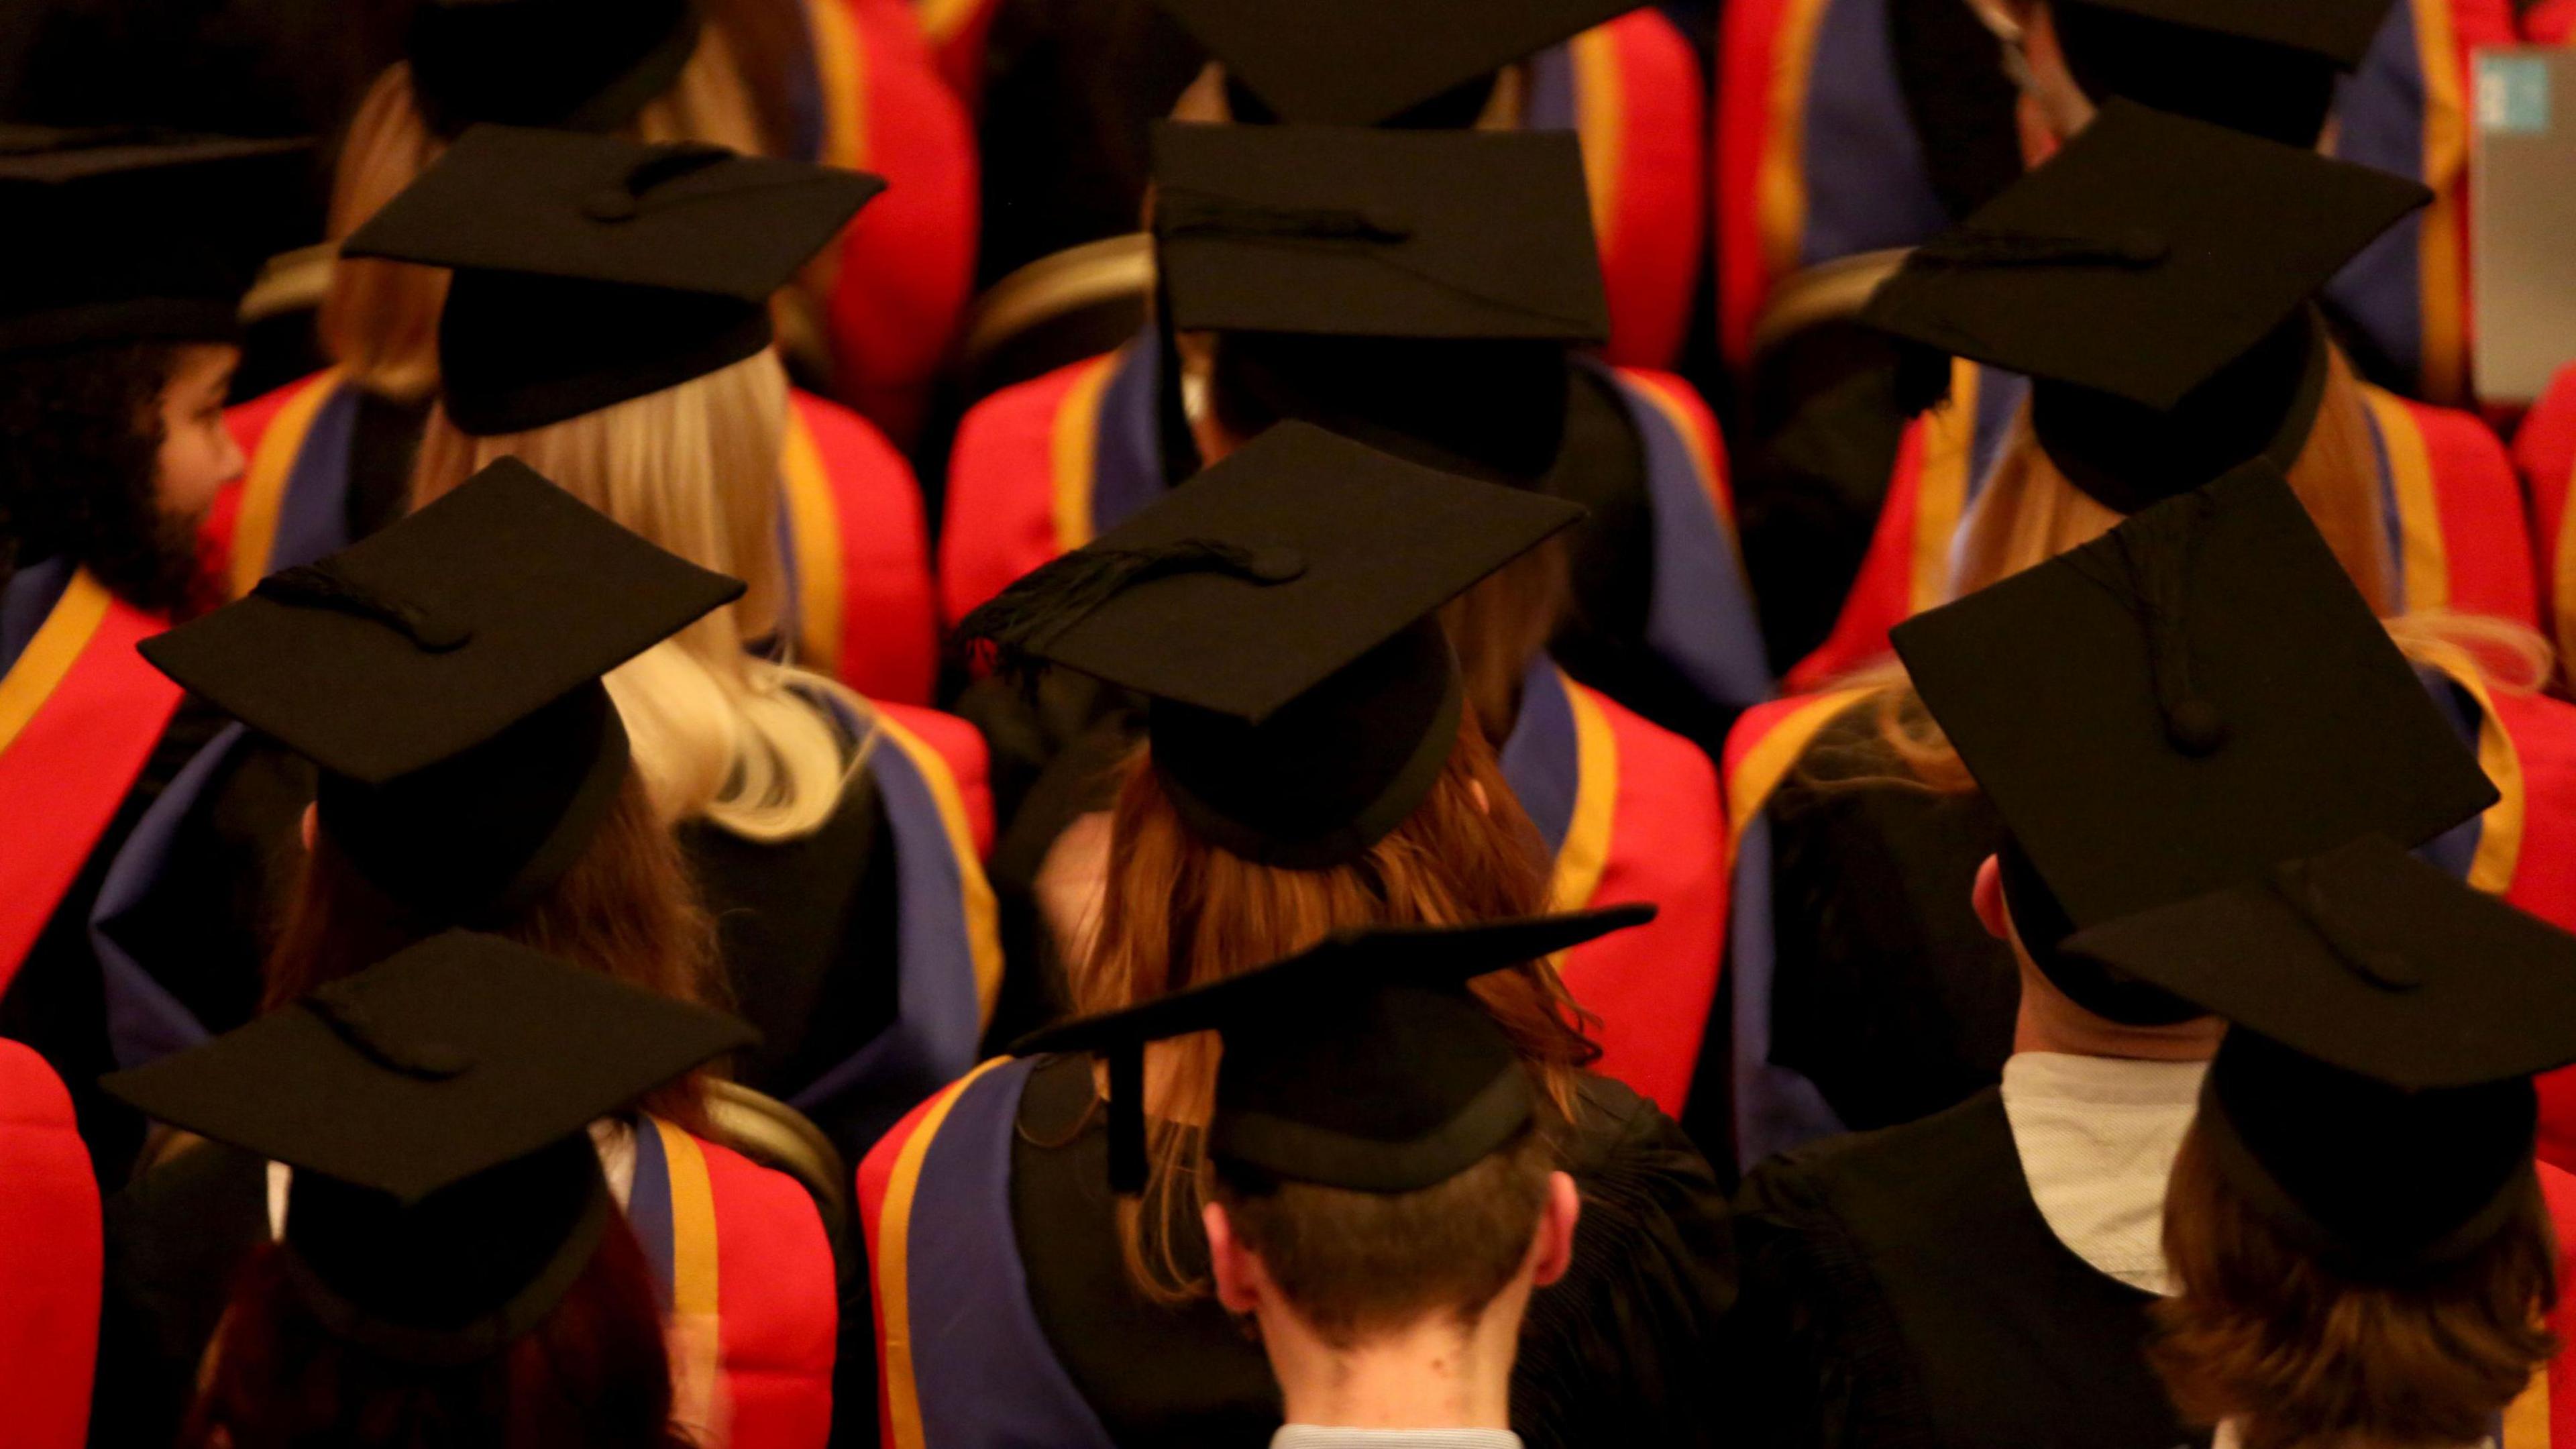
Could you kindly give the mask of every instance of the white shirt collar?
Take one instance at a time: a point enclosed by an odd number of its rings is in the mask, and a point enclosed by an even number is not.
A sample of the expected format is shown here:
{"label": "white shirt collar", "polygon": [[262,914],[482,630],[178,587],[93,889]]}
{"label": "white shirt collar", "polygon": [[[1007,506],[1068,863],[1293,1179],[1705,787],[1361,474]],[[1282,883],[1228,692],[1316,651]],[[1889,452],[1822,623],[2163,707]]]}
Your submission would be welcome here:
{"label": "white shirt collar", "polygon": [[2161,1245],[2163,1206],[2172,1165],[2196,1108],[2206,1062],[2156,1062],[2025,1051],[2010,1057],[2003,1071],[2002,1100],[2034,1204],[2058,1241],[2095,1269],[2127,1285],[2162,1296],[2171,1291]]}
{"label": "white shirt collar", "polygon": [[[623,1208],[631,1198],[636,1168],[636,1155],[632,1128],[625,1120],[605,1117],[591,1124],[590,1132],[615,1201]],[[282,1239],[293,1169],[283,1162],[270,1161],[267,1165],[267,1202],[271,1239]]]}
{"label": "white shirt collar", "polygon": [[1523,1449],[1519,1435],[1506,1430],[1458,1428],[1452,1429],[1369,1429],[1289,1424],[1277,1430],[1271,1442],[1271,1449]]}

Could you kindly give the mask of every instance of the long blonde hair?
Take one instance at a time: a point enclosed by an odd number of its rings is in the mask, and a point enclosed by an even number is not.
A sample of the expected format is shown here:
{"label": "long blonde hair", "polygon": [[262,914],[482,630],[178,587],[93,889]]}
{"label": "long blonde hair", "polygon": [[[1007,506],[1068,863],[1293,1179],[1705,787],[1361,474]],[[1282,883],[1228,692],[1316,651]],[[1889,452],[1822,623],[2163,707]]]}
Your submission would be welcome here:
{"label": "long blonde hair", "polygon": [[[2433,609],[2392,613],[2400,590],[2380,507],[2376,453],[2360,383],[2340,350],[2331,350],[2328,379],[2313,430],[2286,476],[2334,555],[2409,657],[2474,677],[2476,682],[2512,693],[2532,693],[2548,681],[2555,660],[2549,644],[2536,633],[2510,621]],[[2096,539],[2123,521],[2118,514],[2078,490],[2040,447],[2025,410],[1994,473],[1964,522],[1947,597],[1962,597]],[[1842,683],[1874,693],[1876,743],[1890,751],[1913,782],[1948,791],[1972,789],[1974,783],[1914,692],[1901,667],[1889,661],[1860,671]],[[1859,777],[1837,769],[1832,778],[1846,782]]]}
{"label": "long blonde hair", "polygon": [[[1071,1005],[1081,1015],[1114,1010],[1236,975],[1308,947],[1336,929],[1390,923],[1450,924],[1538,914],[1550,908],[1545,846],[1510,791],[1480,725],[1463,719],[1456,751],[1420,807],[1355,862],[1322,870],[1290,870],[1255,863],[1205,842],[1182,820],[1141,748],[1128,759],[1112,815],[1110,860],[1095,939],[1069,977]],[[1140,1199],[1120,1206],[1120,1232],[1129,1279],[1150,1297],[1170,1302],[1202,1290],[1175,1247],[1198,1220],[1211,1184],[1203,1127],[1212,1109],[1219,1047],[1212,1033],[1154,1044],[1147,1053],[1148,1179]],[[1571,1117],[1574,1071],[1599,1055],[1582,1034],[1586,1019],[1550,966],[1542,963],[1480,979],[1476,990],[1515,1041],[1560,1124]]]}
{"label": "long blonde hair", "polygon": [[[438,388],[437,327],[449,280],[444,269],[370,259],[336,261],[317,322],[322,348],[349,381],[375,395],[407,403],[425,400]],[[337,243],[378,212],[437,159],[445,144],[430,129],[416,100],[408,63],[397,63],[376,79],[354,118],[337,164],[328,220],[328,237]],[[623,133],[646,142],[702,140],[754,155],[765,149],[758,111],[723,28],[707,25],[697,47],[669,89],[644,105]]]}
{"label": "long blonde hair", "polygon": [[[777,474],[788,408],[785,372],[773,353],[766,351],[704,377],[519,435],[469,437],[436,410],[424,437],[412,482],[415,506],[434,500],[498,458],[517,457],[614,521],[693,563],[746,580],[748,593],[607,676],[633,742],[636,762],[661,816],[669,822],[703,819],[747,840],[782,841],[808,836],[832,818],[865,744],[865,701],[832,679],[751,652],[785,639],[786,571],[779,544]],[[831,717],[835,704],[863,734],[849,743]]]}

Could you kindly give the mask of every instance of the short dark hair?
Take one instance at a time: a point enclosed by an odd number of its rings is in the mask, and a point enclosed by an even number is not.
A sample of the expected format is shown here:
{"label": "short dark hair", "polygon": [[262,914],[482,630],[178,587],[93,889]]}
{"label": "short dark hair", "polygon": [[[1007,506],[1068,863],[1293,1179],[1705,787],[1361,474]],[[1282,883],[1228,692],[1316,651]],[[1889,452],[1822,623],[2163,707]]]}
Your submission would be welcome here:
{"label": "short dark hair", "polygon": [[144,343],[72,347],[0,357],[0,579],[48,557],[68,556],[129,605],[157,612],[179,613],[198,601],[197,549],[189,526],[163,519],[156,499],[161,395],[168,384],[177,354],[168,344]]}
{"label": "short dark hair", "polygon": [[1333,1347],[1348,1350],[1366,1337],[1446,1313],[1462,1324],[1473,1322],[1514,1279],[1527,1257],[1548,1197],[1553,1158],[1536,1132],[1527,1131],[1467,1169],[1434,1187],[1407,1193],[1377,1194],[1279,1180],[1219,1159],[1213,1198],[1224,1207],[1237,1241],[1258,1258],[1291,1307]]}

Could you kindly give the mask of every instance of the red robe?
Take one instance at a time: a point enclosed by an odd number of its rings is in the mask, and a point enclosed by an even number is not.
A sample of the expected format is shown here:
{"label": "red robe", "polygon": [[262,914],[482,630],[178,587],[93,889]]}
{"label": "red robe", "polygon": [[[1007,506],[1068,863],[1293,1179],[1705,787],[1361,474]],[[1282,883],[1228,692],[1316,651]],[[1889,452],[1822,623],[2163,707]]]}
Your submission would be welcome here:
{"label": "red robe", "polygon": [[[2533,626],[2539,619],[2520,491],[2509,461],[2491,431],[2473,414],[2409,401],[2375,387],[2364,387],[2367,416],[2376,442],[2384,514],[2396,521],[2389,554],[2398,567],[2402,609],[2455,609]],[[2018,400],[2027,387],[2006,375],[1961,362],[1954,370],[1952,401],[1908,425],[1871,546],[1831,637],[1785,676],[1790,691],[1811,691],[1888,654],[1887,630],[1911,615],[1948,599],[1951,546],[1973,500],[2022,415]]]}
{"label": "red robe", "polygon": [[[833,402],[794,392],[780,474],[801,662],[837,677],[872,699],[927,704],[937,672],[937,643],[923,502],[909,465],[873,424]],[[347,544],[344,500],[348,486],[347,431],[334,420],[355,402],[326,370],[228,411],[227,421],[250,463],[244,478],[218,495],[204,538],[211,562],[238,597],[269,572],[313,559]]]}
{"label": "red robe", "polygon": [[2535,573],[2541,583],[2542,617],[2563,652],[2576,640],[2576,535],[2570,532],[2569,498],[2571,478],[2576,478],[2576,365],[2562,370],[2523,420],[2513,442],[2513,456],[2528,492]]}
{"label": "red robe", "polygon": [[103,1247],[100,1199],[88,1155],[77,1133],[69,1094],[41,1057],[20,1043],[0,1039],[0,1181],[8,1185],[0,1194],[0,1402],[6,1402],[6,1442],[16,1449],[76,1449],[86,1441],[100,1312]]}
{"label": "red robe", "polygon": [[906,0],[806,0],[820,123],[809,160],[883,175],[889,188],[864,209],[837,247],[826,319],[839,395],[901,440],[913,439],[971,294],[980,202],[975,142],[967,111],[941,77]]}

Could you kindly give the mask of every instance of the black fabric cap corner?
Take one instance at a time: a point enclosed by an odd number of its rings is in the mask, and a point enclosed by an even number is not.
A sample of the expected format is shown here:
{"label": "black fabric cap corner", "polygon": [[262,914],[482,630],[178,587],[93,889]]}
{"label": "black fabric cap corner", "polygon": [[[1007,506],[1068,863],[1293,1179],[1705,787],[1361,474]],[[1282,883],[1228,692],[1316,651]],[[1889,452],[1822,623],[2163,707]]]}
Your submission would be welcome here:
{"label": "black fabric cap corner", "polygon": [[1286,868],[1317,868],[1353,858],[1415,809],[1454,747],[1461,707],[1455,661],[1434,616],[1440,606],[1582,517],[1577,505],[1425,469],[1307,424],[1279,425],[1094,542],[1037,570],[960,623],[961,639],[991,643],[1009,661],[1055,663],[1152,697],[1149,725],[1155,767],[1190,824],[1231,851]]}
{"label": "black fabric cap corner", "polygon": [[1352,337],[1597,342],[1607,337],[1608,312],[1578,141],[1567,133],[1377,131],[1349,128],[1192,125],[1166,122],[1154,130],[1154,215],[1160,277],[1172,329]]}
{"label": "black fabric cap corner", "polygon": [[[2448,1260],[2475,1246],[2531,1160],[2534,1105],[2528,1076],[2576,1061],[2576,938],[2491,897],[2374,835],[2276,865],[2250,881],[2080,932],[2065,947],[2191,1000],[2231,1021],[2204,1103],[2218,1164],[2255,1200],[2351,1272],[2370,1274]],[[2410,1190],[2390,1192],[2385,1174],[2389,1161],[2409,1163]]]}
{"label": "black fabric cap corner", "polygon": [[1948,233],[1918,248],[1866,304],[1862,320],[1901,339],[2044,380],[2093,389],[2158,411],[2168,410],[2283,325],[2359,251],[2431,197],[2413,180],[2117,99],[2062,151]]}
{"label": "black fabric cap corner", "polygon": [[1891,636],[1918,693],[2077,930],[2247,880],[2278,862],[2376,831],[2411,848],[2474,815],[2499,797],[2275,470],[2259,463],[2141,513],[2102,539],[1899,626]]}
{"label": "black fabric cap corner", "polygon": [[434,132],[449,139],[482,122],[600,132],[626,126],[647,103],[671,87],[696,50],[703,21],[693,0],[426,0],[414,11],[407,46],[415,101]]}
{"label": "black fabric cap corner", "polygon": [[1281,120],[1298,125],[1374,125],[1639,7],[1640,0],[1308,0],[1160,0],[1186,31]]}
{"label": "black fabric cap corner", "polygon": [[346,242],[342,253],[453,268],[457,273],[441,318],[440,355],[445,409],[459,428],[476,436],[523,431],[677,385],[755,354],[772,341],[768,302],[885,184],[867,173],[741,155],[696,143],[649,145],[612,137],[478,125]]}
{"label": "black fabric cap corner", "polygon": [[226,341],[238,336],[238,305],[266,259],[293,242],[283,223],[311,179],[311,142],[192,135],[140,128],[67,129],[0,124],[0,236],[0,353],[126,342]]}
{"label": "black fabric cap corner", "polygon": [[1112,1187],[1129,1194],[1142,1188],[1144,1125],[1137,1062],[1149,1042],[1201,1031],[1219,1031],[1224,1043],[1209,1143],[1216,1158],[1284,1179],[1376,1193],[1412,1192],[1445,1181],[1512,1139],[1531,1120],[1532,1094],[1517,1051],[1490,1013],[1465,988],[1474,977],[1524,965],[1654,917],[1653,906],[1633,905],[1565,915],[1455,927],[1393,926],[1336,933],[1306,951],[1232,978],[1033,1034],[1014,1045],[1013,1053],[1091,1052],[1111,1058]]}

